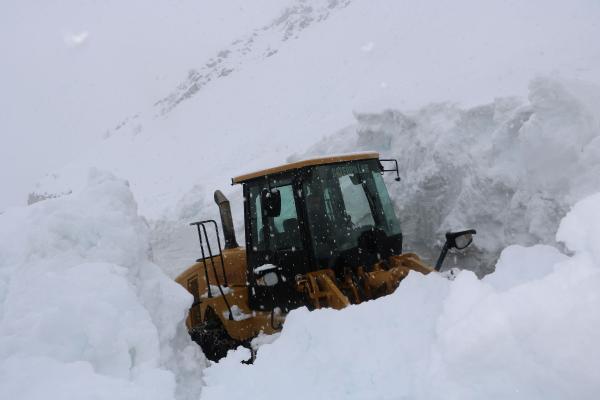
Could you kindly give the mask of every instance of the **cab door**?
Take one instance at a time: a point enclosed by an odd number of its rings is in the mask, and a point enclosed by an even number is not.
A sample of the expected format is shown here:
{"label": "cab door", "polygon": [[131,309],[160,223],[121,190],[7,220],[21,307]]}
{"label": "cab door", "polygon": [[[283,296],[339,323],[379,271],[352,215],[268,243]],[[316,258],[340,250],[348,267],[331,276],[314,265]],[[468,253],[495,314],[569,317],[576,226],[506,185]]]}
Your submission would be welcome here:
{"label": "cab door", "polygon": [[[296,275],[305,273],[308,269],[308,259],[306,250],[306,242],[298,199],[299,190],[291,178],[283,179],[260,180],[247,184],[245,191],[247,224],[246,231],[248,268],[249,298],[250,307],[257,310],[271,310],[275,307],[280,307],[284,312],[302,305],[302,294],[297,292],[295,288],[295,279]],[[270,217],[265,214],[261,200],[261,191],[278,189],[281,200],[281,209],[279,215]],[[277,278],[274,284],[274,277],[276,273]]]}

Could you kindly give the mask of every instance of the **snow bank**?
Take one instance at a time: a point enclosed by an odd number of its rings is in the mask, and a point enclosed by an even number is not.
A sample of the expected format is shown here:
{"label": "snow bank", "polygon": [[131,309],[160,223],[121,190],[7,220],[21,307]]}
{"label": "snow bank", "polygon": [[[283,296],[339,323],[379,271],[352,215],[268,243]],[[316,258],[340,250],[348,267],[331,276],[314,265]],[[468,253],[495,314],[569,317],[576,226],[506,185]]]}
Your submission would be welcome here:
{"label": "snow bank", "polygon": [[[357,123],[316,143],[307,153],[294,156],[290,160],[306,156],[360,150],[378,150],[382,155],[398,159],[402,181],[398,184],[390,178],[388,184],[403,226],[407,247],[432,261],[436,259],[444,232],[464,228],[477,228],[478,234],[466,257],[461,257],[459,266],[474,270],[480,275],[490,272],[501,250],[512,243],[524,245],[554,244],[554,234],[561,219],[576,201],[600,190],[600,88],[593,85],[551,78],[537,78],[530,83],[528,101],[517,98],[498,98],[494,102],[466,109],[451,103],[432,104],[415,111],[388,110],[380,113],[356,113]],[[454,260],[450,257],[446,265],[451,267]]]}
{"label": "snow bank", "polygon": [[600,247],[600,193],[579,202],[563,220],[557,235],[574,254],[568,257],[548,246],[510,247],[502,253],[495,273],[479,281],[472,272],[464,271],[452,282],[435,275],[425,277],[411,274],[394,295],[339,311],[323,310],[312,312],[302,309],[291,312],[277,341],[260,347],[254,366],[238,363],[247,356],[243,349],[230,353],[227,358],[205,370],[206,387],[201,399],[234,399],[243,398],[266,399],[387,399],[409,398],[428,399],[470,399],[493,398],[529,399],[595,399],[600,389],[600,345],[597,340],[600,334],[600,293],[600,264],[597,252]]}
{"label": "snow bank", "polygon": [[0,216],[0,399],[79,399],[83,398],[116,399],[161,399],[198,397],[199,389],[198,375],[205,362],[196,345],[192,344],[182,324],[192,300],[188,293],[165,275],[150,259],[149,230],[145,222],[137,213],[137,207],[127,183],[108,174],[92,171],[86,187],[79,192],[56,199],[47,200],[28,207],[9,210]]}

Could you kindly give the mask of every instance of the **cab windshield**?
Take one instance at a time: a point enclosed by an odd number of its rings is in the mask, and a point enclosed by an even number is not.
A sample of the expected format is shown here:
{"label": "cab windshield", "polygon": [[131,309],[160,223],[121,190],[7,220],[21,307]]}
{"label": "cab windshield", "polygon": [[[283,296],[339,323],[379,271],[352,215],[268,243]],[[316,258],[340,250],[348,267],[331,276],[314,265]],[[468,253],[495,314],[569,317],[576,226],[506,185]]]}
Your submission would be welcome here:
{"label": "cab windshield", "polygon": [[362,233],[374,229],[383,230],[388,237],[401,234],[400,224],[394,212],[392,203],[381,175],[378,160],[371,160],[318,166],[313,168],[303,183],[303,193],[306,203],[310,232],[317,259],[330,258],[338,253],[357,247],[358,239]]}

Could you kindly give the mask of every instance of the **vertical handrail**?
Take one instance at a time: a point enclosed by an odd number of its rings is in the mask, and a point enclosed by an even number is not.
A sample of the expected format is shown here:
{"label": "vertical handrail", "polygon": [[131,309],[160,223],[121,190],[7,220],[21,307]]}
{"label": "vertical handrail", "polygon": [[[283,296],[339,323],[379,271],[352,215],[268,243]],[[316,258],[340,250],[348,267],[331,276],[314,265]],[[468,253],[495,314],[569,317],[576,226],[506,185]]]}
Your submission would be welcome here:
{"label": "vertical handrail", "polygon": [[[207,221],[202,221],[193,223],[198,227],[198,235],[200,235],[200,240],[201,246],[202,244],[202,240],[200,230],[200,225],[202,228],[202,233],[204,233],[204,238],[206,241],[206,246],[215,278],[217,282],[217,286],[225,304],[229,313],[229,320],[233,322],[233,312],[226,297],[220,282],[219,281],[219,277],[217,274],[217,269],[215,266],[215,262],[210,245],[210,241],[208,238],[208,233],[206,230],[206,222],[213,222],[216,228],[216,222],[213,220],[209,220]],[[207,278],[208,276],[208,266],[206,262],[206,258],[204,252],[204,246],[202,246],[202,253],[203,260],[204,264],[204,268]],[[221,243],[219,239],[219,252],[221,257],[221,261],[223,268],[223,272],[225,272],[225,266],[223,262],[223,253],[221,250]],[[208,292],[210,296],[210,284],[207,279],[208,287]],[[217,231],[217,240],[218,238],[218,229]]]}
{"label": "vertical handrail", "polygon": [[[204,267],[205,277],[206,282],[208,291],[208,297],[211,298],[213,297],[211,291],[211,287],[209,277],[206,260],[203,243],[202,239],[202,235],[200,229],[200,223],[193,223],[189,225],[196,225],[198,233],[199,243],[200,245],[202,258],[201,259],[203,263]],[[197,260],[197,262],[199,261],[201,260]]]}
{"label": "vertical handrail", "polygon": [[224,278],[224,286],[228,288],[228,282],[224,265],[224,260],[222,252],[221,242],[220,242],[218,225],[217,225],[216,221],[212,220],[208,221],[213,223],[215,228],[218,246],[219,250],[219,254]]}

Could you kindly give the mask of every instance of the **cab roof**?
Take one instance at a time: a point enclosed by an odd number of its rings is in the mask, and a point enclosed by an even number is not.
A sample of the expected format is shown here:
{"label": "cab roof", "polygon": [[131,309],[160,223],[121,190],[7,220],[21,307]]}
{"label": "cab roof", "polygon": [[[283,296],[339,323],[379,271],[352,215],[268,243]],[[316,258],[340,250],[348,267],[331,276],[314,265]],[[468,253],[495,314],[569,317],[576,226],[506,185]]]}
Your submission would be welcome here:
{"label": "cab roof", "polygon": [[352,153],[328,156],[315,158],[311,158],[284,164],[278,166],[257,171],[242,175],[232,178],[232,184],[239,184],[256,178],[306,167],[318,165],[331,164],[341,162],[372,159],[379,159],[379,152],[358,152],[356,153]]}

